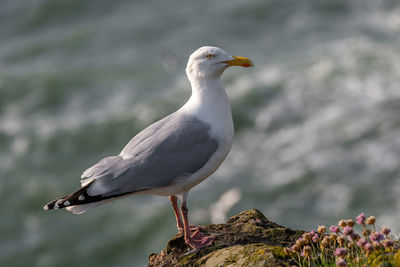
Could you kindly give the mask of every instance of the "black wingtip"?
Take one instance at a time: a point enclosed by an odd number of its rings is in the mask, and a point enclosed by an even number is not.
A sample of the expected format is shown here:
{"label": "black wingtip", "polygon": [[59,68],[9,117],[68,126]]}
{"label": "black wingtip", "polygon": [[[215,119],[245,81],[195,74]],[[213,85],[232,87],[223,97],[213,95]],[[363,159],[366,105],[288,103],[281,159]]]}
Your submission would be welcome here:
{"label": "black wingtip", "polygon": [[55,210],[65,208],[70,206],[79,205],[85,204],[98,201],[101,197],[99,196],[93,197],[89,197],[89,196],[86,191],[86,189],[90,186],[91,182],[86,185],[78,190],[74,192],[69,195],[59,198],[48,203],[42,208],[45,210]]}
{"label": "black wingtip", "polygon": [[68,196],[64,196],[64,197],[54,200],[46,204],[43,208],[44,210],[48,210],[59,209],[67,207],[71,204],[70,203],[68,200]]}
{"label": "black wingtip", "polygon": [[99,202],[101,201],[119,197],[133,193],[134,192],[119,194],[120,195],[115,195],[101,196],[103,195],[90,196],[87,192],[87,188],[91,185],[93,181],[84,186],[78,190],[74,192],[69,195],[63,197],[52,201],[47,204],[42,208],[45,210],[49,210],[66,208],[67,207],[87,204],[95,202]]}

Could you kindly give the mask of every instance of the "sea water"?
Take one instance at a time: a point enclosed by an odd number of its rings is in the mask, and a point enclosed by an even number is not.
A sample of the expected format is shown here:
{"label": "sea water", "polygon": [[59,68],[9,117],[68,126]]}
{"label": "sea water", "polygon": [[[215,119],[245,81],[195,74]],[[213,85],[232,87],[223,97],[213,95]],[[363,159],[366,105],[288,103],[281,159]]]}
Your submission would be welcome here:
{"label": "sea water", "polygon": [[0,266],[145,266],[150,252],[158,253],[177,231],[172,209],[167,198],[151,196],[137,196],[110,203],[78,216],[64,211],[43,211],[42,206],[47,202],[78,189],[80,173],[105,156],[117,154],[137,132],[183,105],[190,95],[189,85],[184,72],[186,61],[191,52],[204,45],[219,46],[232,55],[249,57],[256,64],[252,69],[232,68],[224,72],[223,81],[231,100],[236,134],[232,149],[221,169],[189,193],[189,214],[192,224],[216,223],[245,209],[258,208],[271,220],[292,228],[309,230],[322,224],[331,225],[344,218],[353,218],[361,212],[377,217],[379,225],[392,227],[394,232],[400,233],[400,55],[400,2],[393,0],[329,0],[179,1],[36,0],[32,1],[2,0],[0,7]]}

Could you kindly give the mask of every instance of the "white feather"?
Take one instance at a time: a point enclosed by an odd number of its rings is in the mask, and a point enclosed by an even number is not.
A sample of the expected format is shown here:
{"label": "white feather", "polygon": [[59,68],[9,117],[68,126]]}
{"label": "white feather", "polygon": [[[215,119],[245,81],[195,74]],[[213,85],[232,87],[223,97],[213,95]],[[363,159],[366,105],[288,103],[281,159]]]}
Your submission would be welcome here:
{"label": "white feather", "polygon": [[66,207],[66,209],[74,214],[81,214],[85,212],[87,212],[86,211],[106,202],[107,201],[99,201],[101,202],[96,202],[85,204],[73,206]]}

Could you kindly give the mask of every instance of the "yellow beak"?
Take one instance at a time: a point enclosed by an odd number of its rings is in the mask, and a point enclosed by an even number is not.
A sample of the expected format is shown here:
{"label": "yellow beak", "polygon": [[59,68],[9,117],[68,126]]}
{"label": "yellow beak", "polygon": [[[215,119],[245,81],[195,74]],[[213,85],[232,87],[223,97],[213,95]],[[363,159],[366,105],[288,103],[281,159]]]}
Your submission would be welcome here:
{"label": "yellow beak", "polygon": [[250,67],[254,67],[254,66],[253,62],[249,59],[245,57],[232,57],[234,58],[233,60],[225,61],[223,62],[226,63],[230,66],[235,66]]}

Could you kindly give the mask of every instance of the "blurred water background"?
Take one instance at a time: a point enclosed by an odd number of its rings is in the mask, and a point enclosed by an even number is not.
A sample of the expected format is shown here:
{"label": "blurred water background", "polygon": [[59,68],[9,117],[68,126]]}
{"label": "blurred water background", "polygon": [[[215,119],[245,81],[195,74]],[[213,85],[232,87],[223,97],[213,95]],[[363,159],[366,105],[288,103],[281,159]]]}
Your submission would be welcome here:
{"label": "blurred water background", "polygon": [[189,205],[191,222],[197,224],[219,222],[242,210],[256,208],[277,223],[298,229],[310,229],[322,224],[331,225],[340,219],[354,217],[361,212],[377,216],[379,225],[387,225],[400,233],[400,34],[400,2],[396,0],[257,0],[182,1],[32,0],[28,1],[0,0],[0,266],[146,266],[148,253],[160,251],[176,231],[173,213],[167,198],[148,196],[133,197],[110,203],[79,216],[64,211],[44,212],[41,207],[48,201],[78,188],[80,173],[106,155],[118,154],[122,148],[140,129],[180,107],[191,95],[184,71],[187,59],[191,52],[204,45],[217,45],[233,55],[250,57],[255,63],[256,69],[230,68],[222,77],[232,103],[236,134],[232,150],[222,167],[211,177],[190,192]]}

